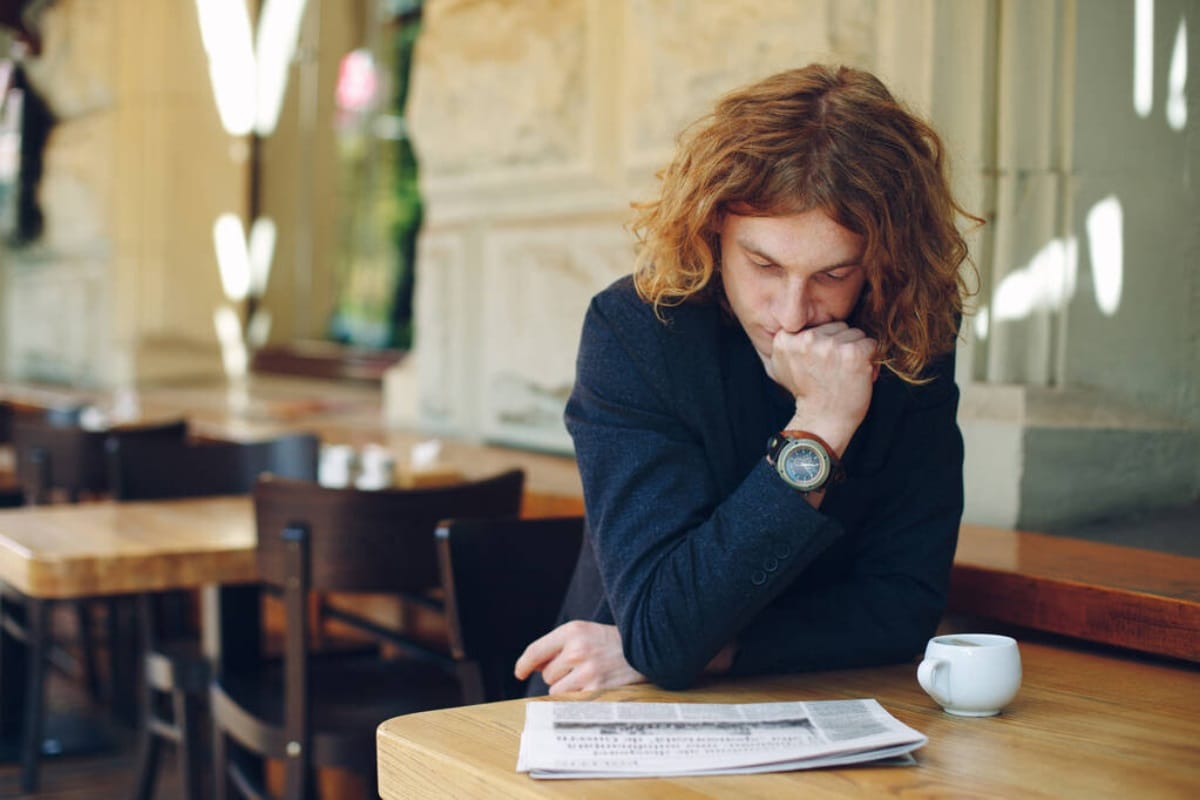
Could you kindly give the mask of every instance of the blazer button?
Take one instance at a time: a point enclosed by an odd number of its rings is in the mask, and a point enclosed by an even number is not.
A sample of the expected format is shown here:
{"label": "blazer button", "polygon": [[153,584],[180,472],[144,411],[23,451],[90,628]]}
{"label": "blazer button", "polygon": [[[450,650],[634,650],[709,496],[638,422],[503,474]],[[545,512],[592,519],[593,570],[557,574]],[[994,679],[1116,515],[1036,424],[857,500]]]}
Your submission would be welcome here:
{"label": "blazer button", "polygon": [[779,561],[771,556],[764,560],[762,567],[768,572],[773,572],[777,570],[779,565]]}
{"label": "blazer button", "polygon": [[757,571],[752,574],[751,579],[752,584],[756,586],[762,586],[767,580],[767,576],[765,572],[761,571]]}
{"label": "blazer button", "polygon": [[774,555],[780,559],[788,559],[792,554],[792,550],[786,543],[780,542],[776,542],[774,546]]}

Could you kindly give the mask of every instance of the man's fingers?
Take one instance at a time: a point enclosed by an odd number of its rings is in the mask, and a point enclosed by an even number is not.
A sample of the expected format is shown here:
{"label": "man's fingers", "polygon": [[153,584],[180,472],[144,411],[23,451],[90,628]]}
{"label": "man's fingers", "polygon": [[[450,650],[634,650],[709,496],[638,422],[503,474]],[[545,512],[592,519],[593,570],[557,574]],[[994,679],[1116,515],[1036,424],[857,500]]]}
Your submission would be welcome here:
{"label": "man's fingers", "polygon": [[833,321],[806,329],[815,334],[825,336],[832,336],[851,328],[845,321],[838,320]]}
{"label": "man's fingers", "polygon": [[845,329],[835,332],[831,337],[835,343],[849,343],[868,338],[866,333],[860,329],[847,327]]}
{"label": "man's fingers", "polygon": [[560,627],[541,637],[530,644],[518,659],[514,667],[514,676],[519,680],[523,680],[536,671],[542,668],[545,663],[556,656],[561,649],[562,645],[560,641]]}
{"label": "man's fingers", "polygon": [[552,687],[569,676],[573,670],[573,665],[569,663],[560,655],[548,663],[542,665],[541,669],[543,681],[548,685]]}

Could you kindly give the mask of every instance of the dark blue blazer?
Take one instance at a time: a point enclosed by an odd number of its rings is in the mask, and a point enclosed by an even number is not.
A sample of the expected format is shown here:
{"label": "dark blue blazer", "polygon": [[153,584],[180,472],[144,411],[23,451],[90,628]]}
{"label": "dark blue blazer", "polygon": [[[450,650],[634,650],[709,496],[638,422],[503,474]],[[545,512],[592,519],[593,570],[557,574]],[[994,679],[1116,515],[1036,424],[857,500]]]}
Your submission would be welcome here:
{"label": "dark blue blazer", "polygon": [[876,382],[869,411],[843,456],[848,479],[828,489],[819,511],[788,487],[765,461],[766,440],[791,420],[794,399],[768,377],[742,328],[717,305],[691,303],[664,310],[665,322],[637,296],[628,276],[594,297],[587,314],[577,363],[577,379],[566,409],[566,424],[574,442],[585,495],[587,535],[561,617],[617,624],[628,663],[655,683],[671,689],[689,686],[724,644],[737,640],[733,674],[812,670],[910,660],[933,633],[942,614],[963,505],[963,445],[956,421],[957,397],[952,354],[931,365],[932,383],[914,388],[884,370]]}

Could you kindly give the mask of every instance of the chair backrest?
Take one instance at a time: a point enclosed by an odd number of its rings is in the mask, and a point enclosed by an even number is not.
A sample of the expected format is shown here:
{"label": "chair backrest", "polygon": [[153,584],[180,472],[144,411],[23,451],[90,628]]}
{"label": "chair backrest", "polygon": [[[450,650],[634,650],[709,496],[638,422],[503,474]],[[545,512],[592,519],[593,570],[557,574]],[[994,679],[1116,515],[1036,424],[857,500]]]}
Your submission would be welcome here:
{"label": "chair backrest", "polygon": [[394,593],[419,591],[440,585],[434,534],[438,521],[451,516],[515,516],[519,510],[524,480],[524,471],[513,470],[488,479],[437,488],[368,490],[327,488],[311,483],[270,476],[259,480],[254,489],[258,542],[257,548],[260,579],[281,588],[293,577],[285,567],[285,531],[304,528],[311,557],[310,589],[315,591],[376,592]]}
{"label": "chair backrest", "polygon": [[456,519],[443,522],[437,530],[437,541],[452,653],[457,661],[467,703],[486,702],[524,696],[525,685],[512,676],[513,665],[527,644],[554,628],[581,546],[584,524],[581,516],[504,520]]}
{"label": "chair backrest", "polygon": [[12,425],[16,414],[12,403],[5,401],[0,401],[0,443],[8,443],[12,441]]}
{"label": "chair backrest", "polygon": [[53,420],[18,414],[13,422],[12,437],[18,480],[30,503],[44,503],[53,490],[62,490],[72,502],[85,492],[107,492],[109,485],[106,457],[106,441],[182,441],[187,435],[187,421],[179,420],[151,424],[121,426],[101,431],[88,430],[76,425],[61,425]]}
{"label": "chair backrest", "polygon": [[320,439],[311,433],[298,433],[255,442],[173,440],[113,437],[107,442],[110,491],[115,498],[122,500],[167,498],[250,493],[260,475],[267,473],[289,478],[311,481],[316,479]]}

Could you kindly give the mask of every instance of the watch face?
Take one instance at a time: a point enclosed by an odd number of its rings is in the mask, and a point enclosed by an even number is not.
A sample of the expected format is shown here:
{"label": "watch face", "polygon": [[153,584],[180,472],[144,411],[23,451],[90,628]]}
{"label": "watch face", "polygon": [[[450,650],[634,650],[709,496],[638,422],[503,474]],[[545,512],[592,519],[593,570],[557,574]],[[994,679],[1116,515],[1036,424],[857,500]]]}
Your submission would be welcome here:
{"label": "watch face", "polygon": [[789,443],[782,454],[780,461],[780,474],[791,484],[804,491],[810,491],[823,485],[830,470],[829,460],[823,451],[817,446],[804,440]]}

